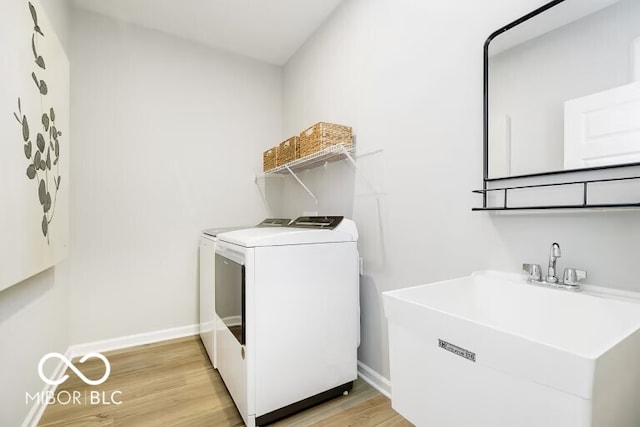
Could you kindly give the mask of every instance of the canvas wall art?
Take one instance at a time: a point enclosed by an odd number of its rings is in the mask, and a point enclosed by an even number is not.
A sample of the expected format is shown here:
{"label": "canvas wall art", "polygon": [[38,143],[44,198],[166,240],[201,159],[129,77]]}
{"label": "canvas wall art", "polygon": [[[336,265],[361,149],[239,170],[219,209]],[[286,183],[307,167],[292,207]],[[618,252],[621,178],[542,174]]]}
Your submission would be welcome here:
{"label": "canvas wall art", "polygon": [[69,237],[69,62],[64,50],[39,1],[3,0],[0,4],[0,263],[0,291],[20,282],[60,262],[67,256]]}

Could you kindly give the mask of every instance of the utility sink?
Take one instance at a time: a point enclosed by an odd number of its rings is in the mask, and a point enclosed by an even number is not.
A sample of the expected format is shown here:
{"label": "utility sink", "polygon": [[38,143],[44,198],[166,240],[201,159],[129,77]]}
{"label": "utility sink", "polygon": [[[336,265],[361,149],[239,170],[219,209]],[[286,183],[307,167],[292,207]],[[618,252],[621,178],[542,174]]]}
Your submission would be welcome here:
{"label": "utility sink", "polygon": [[480,272],[467,277],[383,293],[385,311],[389,322],[390,357],[393,407],[416,425],[451,426],[569,426],[640,427],[640,304],[588,291],[577,293],[529,285],[522,276],[493,272]]}

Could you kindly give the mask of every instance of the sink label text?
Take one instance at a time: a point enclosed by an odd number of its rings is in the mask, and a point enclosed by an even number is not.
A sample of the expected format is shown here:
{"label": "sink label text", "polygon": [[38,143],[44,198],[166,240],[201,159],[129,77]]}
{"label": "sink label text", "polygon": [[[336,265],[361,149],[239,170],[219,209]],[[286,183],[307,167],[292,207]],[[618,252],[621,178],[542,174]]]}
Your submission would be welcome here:
{"label": "sink label text", "polygon": [[475,353],[460,347],[452,344],[441,339],[439,339],[438,342],[439,347],[452,353],[471,361],[476,362],[476,355]]}

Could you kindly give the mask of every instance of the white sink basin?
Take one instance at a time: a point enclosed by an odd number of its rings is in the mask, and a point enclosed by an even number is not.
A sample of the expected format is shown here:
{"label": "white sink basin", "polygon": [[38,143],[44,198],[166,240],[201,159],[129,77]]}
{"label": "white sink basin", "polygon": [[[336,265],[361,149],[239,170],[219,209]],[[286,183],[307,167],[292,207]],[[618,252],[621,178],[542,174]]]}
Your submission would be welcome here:
{"label": "white sink basin", "polygon": [[394,408],[417,425],[452,426],[461,425],[502,426],[640,426],[640,305],[614,299],[529,285],[518,275],[485,272],[462,278],[383,293],[384,305],[389,324],[392,394]]}

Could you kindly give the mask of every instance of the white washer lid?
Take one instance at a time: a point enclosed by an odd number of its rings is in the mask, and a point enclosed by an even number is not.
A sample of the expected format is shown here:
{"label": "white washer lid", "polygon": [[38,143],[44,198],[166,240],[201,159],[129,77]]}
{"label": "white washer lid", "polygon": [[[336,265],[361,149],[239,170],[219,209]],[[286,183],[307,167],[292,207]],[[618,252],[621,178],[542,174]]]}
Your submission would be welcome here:
{"label": "white washer lid", "polygon": [[276,246],[325,243],[352,242],[357,241],[358,235],[354,222],[344,218],[336,228],[331,230],[327,229],[296,228],[292,227],[264,228],[257,228],[247,229],[222,233],[217,236],[219,240],[246,247]]}
{"label": "white washer lid", "polygon": [[228,232],[233,231],[244,229],[252,227],[253,226],[245,226],[243,227],[227,227],[213,228],[205,230],[202,232],[204,236],[213,237],[214,239],[218,235],[224,232]]}

